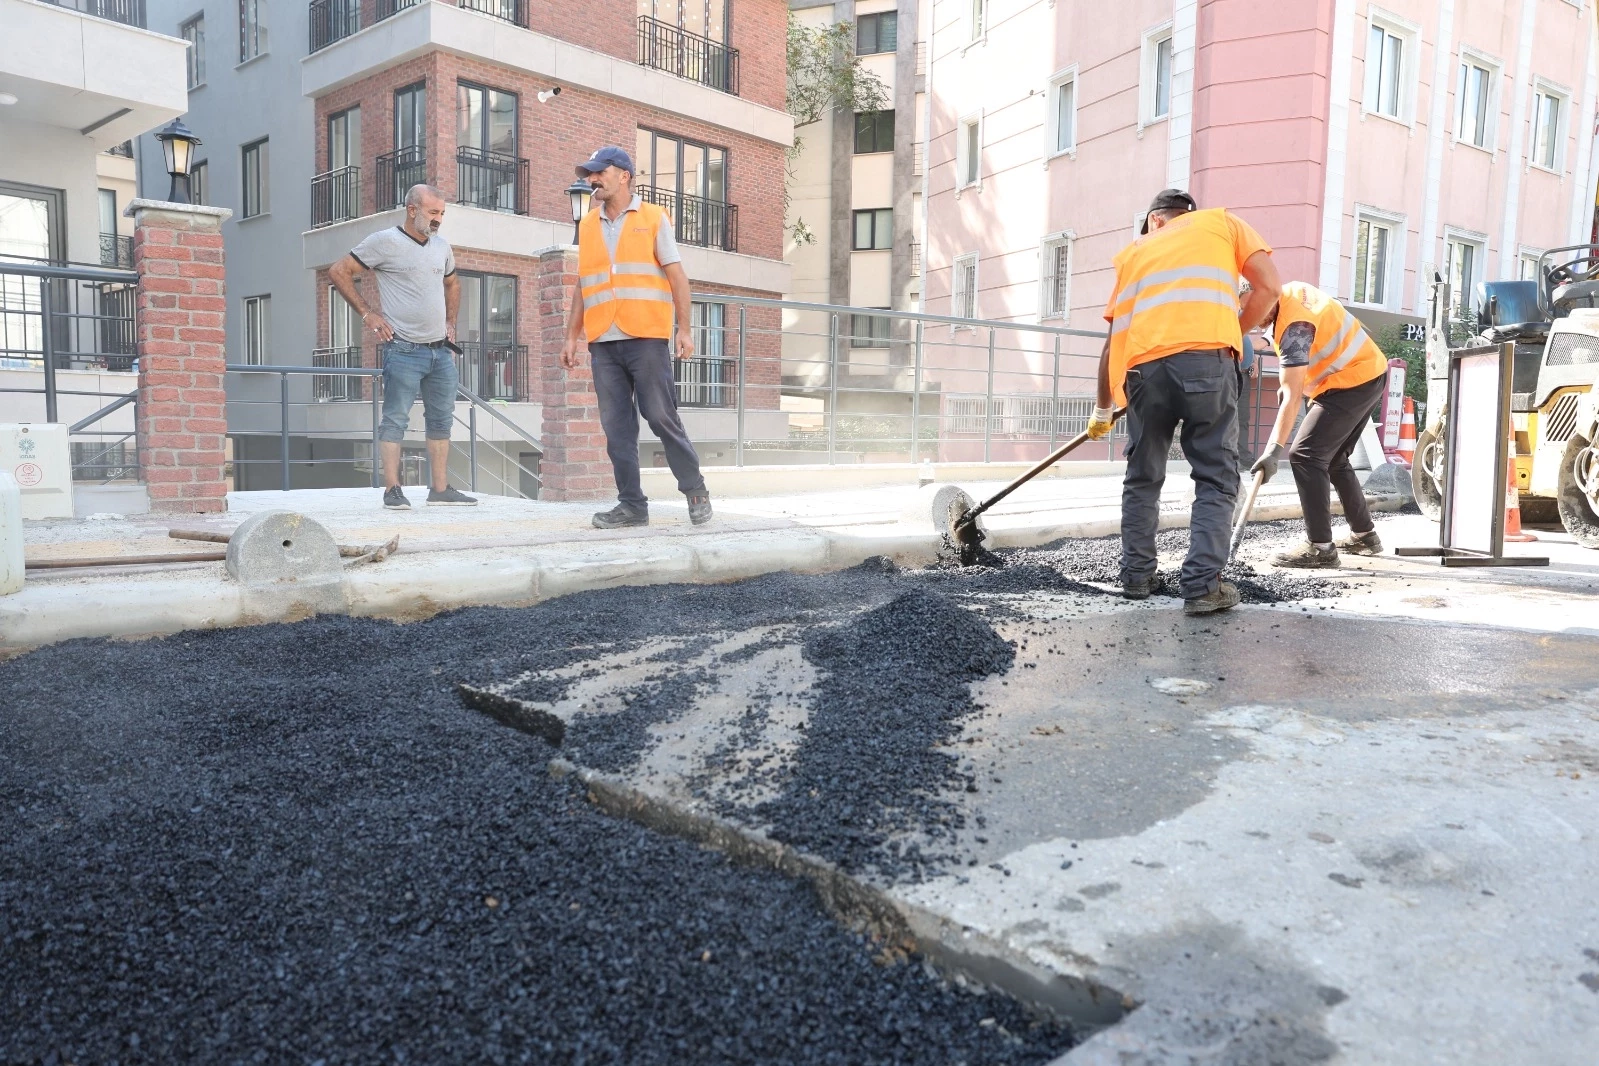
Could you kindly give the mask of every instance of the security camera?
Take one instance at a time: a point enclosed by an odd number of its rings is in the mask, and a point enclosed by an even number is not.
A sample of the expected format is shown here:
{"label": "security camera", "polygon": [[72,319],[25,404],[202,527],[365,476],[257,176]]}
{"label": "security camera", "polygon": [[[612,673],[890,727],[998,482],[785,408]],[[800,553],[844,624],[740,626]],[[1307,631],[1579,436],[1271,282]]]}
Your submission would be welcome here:
{"label": "security camera", "polygon": [[562,91],[561,86],[554,86],[537,94],[537,100],[541,103],[545,103],[551,98],[559,95]]}

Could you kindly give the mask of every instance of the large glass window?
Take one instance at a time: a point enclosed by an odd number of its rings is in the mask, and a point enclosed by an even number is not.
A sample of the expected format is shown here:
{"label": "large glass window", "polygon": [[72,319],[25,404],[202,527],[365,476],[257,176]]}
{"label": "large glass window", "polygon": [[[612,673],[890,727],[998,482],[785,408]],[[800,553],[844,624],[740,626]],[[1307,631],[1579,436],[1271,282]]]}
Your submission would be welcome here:
{"label": "large glass window", "polygon": [[1353,302],[1380,305],[1385,303],[1391,240],[1391,227],[1376,220],[1362,218],[1357,221],[1356,245],[1354,259]]}
{"label": "large glass window", "polygon": [[1553,170],[1557,169],[1560,161],[1560,147],[1563,98],[1546,89],[1540,89],[1534,96],[1535,141],[1532,162],[1540,166]]}
{"label": "large glass window", "polygon": [[328,152],[327,167],[329,171],[360,165],[361,113],[359,106],[334,113],[328,120]]}
{"label": "large glass window", "polygon": [[1383,25],[1371,24],[1365,61],[1366,76],[1364,98],[1365,111],[1400,118],[1403,99],[1401,84],[1404,67],[1405,40]]}
{"label": "large glass window", "polygon": [[720,203],[727,202],[727,151],[722,148],[701,144],[655,131],[640,128],[637,139],[635,186],[647,186],[666,192],[678,192]]}
{"label": "large glass window", "polygon": [[856,51],[858,55],[863,55],[894,52],[897,47],[897,11],[860,15],[856,24]]}
{"label": "large glass window", "polygon": [[1457,317],[1465,317],[1470,305],[1482,249],[1478,243],[1450,238],[1446,244],[1446,268],[1445,275],[1451,288],[1453,305],[1453,314]]}
{"label": "large glass window", "polygon": [[894,146],[895,114],[893,110],[881,110],[855,114],[855,143],[854,150],[856,154],[866,154],[892,151]]}
{"label": "large glass window", "polygon": [[65,236],[63,222],[63,205],[64,195],[62,191],[0,181],[0,258],[43,259],[61,261],[65,259]]}
{"label": "large glass window", "polygon": [[243,147],[242,153],[242,169],[243,181],[242,214],[246,219],[270,211],[269,166],[269,143],[266,138]]}
{"label": "large glass window", "polygon": [[729,41],[730,13],[727,0],[639,0],[637,10],[639,15],[653,18],[686,31],[720,42]]}
{"label": "large glass window", "polygon": [[203,16],[197,16],[181,25],[180,36],[190,45],[186,57],[187,85],[191,90],[205,83],[205,21]]}
{"label": "large glass window", "polygon": [[265,23],[266,0],[239,0],[239,30],[240,40],[239,59],[241,63],[264,53],[267,49],[267,31]]}
{"label": "large glass window", "polygon": [[508,275],[460,271],[461,297],[457,336],[464,353],[461,359],[461,383],[478,396],[491,399],[519,399],[516,304],[517,296],[516,277]]}
{"label": "large glass window", "polygon": [[270,360],[270,295],[244,298],[245,351],[245,362],[250,365],[266,365]]}
{"label": "large glass window", "polygon": [[516,94],[462,82],[458,86],[457,115],[457,143],[461,146],[513,157],[517,154],[517,129],[518,99]]}
{"label": "large glass window", "polygon": [[1489,112],[1491,91],[1491,72],[1485,67],[1470,61],[1462,62],[1457,123],[1457,138],[1479,147],[1488,147],[1491,129]]}
{"label": "large glass window", "polygon": [[102,188],[98,190],[99,224],[99,234],[104,235],[115,235],[117,231],[117,199],[115,190]]}
{"label": "large glass window", "polygon": [[396,91],[394,113],[394,148],[420,147],[425,144],[426,97],[425,84],[418,83]]}
{"label": "large glass window", "polygon": [[878,209],[858,210],[853,213],[854,233],[853,249],[858,250],[878,250],[892,248],[893,213],[891,208]]}
{"label": "large glass window", "polygon": [[329,347],[337,349],[357,348],[361,345],[363,333],[363,325],[361,317],[336,288],[330,285],[328,290],[329,294]]}
{"label": "large glass window", "polygon": [[696,355],[709,359],[720,359],[726,356],[726,305],[720,302],[694,301],[691,305],[691,327]]}

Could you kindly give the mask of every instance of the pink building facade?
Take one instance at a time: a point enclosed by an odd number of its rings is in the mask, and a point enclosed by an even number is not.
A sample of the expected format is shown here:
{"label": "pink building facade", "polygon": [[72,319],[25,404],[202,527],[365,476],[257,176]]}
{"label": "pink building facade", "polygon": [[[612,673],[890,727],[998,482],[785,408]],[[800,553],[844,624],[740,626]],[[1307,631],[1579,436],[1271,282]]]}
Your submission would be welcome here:
{"label": "pink building facade", "polygon": [[1525,276],[1545,248],[1591,240],[1599,156],[1594,146],[1599,27],[1590,0],[1196,0],[1049,1],[947,0],[930,6],[924,311],[1102,330],[1113,255],[1134,237],[1150,196],[1167,185],[1191,190],[1202,206],[1230,206],[1273,243],[1284,279],[1311,281],[1345,302],[1371,325],[1418,323],[1426,316],[1427,282],[1435,270],[1467,293],[1476,282]]}

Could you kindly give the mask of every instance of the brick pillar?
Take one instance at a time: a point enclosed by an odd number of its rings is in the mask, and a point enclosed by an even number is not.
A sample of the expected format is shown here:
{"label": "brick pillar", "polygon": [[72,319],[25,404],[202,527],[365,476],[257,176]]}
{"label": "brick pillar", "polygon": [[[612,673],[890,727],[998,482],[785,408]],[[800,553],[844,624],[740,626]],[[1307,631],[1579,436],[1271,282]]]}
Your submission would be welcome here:
{"label": "brick pillar", "polygon": [[126,208],[135,221],[133,244],[134,267],[139,276],[137,291],[137,329],[138,377],[135,429],[140,469],[155,512],[201,513],[225,511],[225,335],[224,252],[220,226],[232,213],[226,209],[135,199]]}
{"label": "brick pillar", "polygon": [[586,353],[578,369],[568,370],[559,363],[570,305],[570,291],[578,272],[576,248],[558,246],[537,255],[534,278],[538,293],[539,351],[531,380],[543,403],[541,440],[545,450],[541,465],[542,498],[553,500],[603,499],[614,494],[615,487]]}

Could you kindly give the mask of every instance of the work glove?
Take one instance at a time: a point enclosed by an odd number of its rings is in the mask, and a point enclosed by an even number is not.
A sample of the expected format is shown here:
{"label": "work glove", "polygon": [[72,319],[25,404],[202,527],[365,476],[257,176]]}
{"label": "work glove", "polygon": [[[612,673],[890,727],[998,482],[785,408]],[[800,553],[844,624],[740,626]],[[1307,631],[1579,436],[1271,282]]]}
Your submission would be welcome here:
{"label": "work glove", "polygon": [[1101,440],[1110,434],[1114,423],[1114,412],[1112,408],[1102,408],[1096,406],[1092,412],[1086,428],[1088,439],[1093,440]]}
{"label": "work glove", "polygon": [[1274,443],[1267,447],[1260,457],[1252,466],[1250,472],[1254,474],[1264,473],[1264,481],[1269,482],[1274,478],[1278,470],[1283,449],[1282,445]]}

